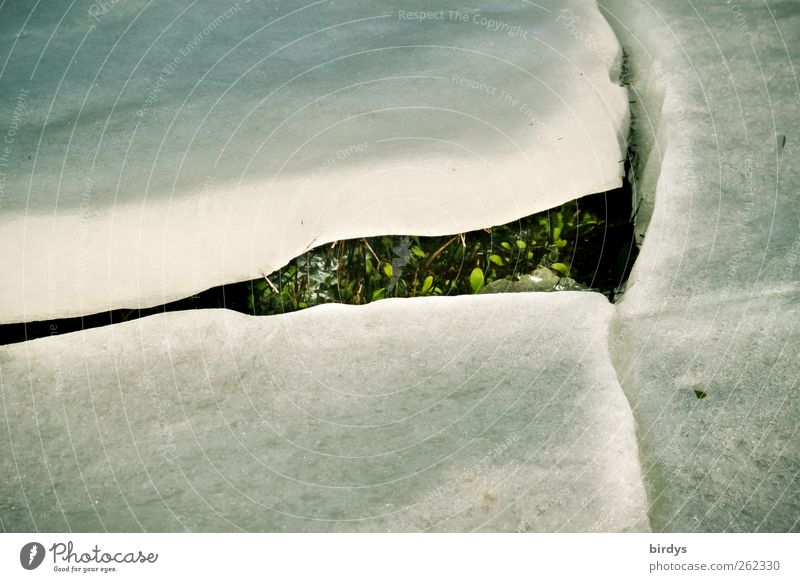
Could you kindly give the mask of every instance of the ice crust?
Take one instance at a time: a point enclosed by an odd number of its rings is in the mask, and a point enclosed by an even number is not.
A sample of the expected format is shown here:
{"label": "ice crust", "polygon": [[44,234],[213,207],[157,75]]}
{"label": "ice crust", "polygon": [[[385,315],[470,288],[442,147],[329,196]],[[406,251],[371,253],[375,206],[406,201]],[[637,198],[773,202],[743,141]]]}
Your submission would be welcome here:
{"label": "ice crust", "polygon": [[694,5],[680,0],[643,3],[605,0],[600,4],[633,61],[634,128],[639,155],[637,192],[644,197],[640,225],[645,240],[625,296],[618,308],[611,339],[615,366],[634,411],[653,531],[800,531],[800,432],[798,400],[800,333],[798,329],[800,290],[800,166],[800,93],[796,75],[800,6],[796,2],[718,1]]}
{"label": "ice crust", "polygon": [[647,505],[641,480],[631,412],[611,366],[606,340],[613,308],[599,293],[565,292],[386,300],[362,307],[327,305],[283,316],[251,317],[222,310],[172,313],[93,330],[0,348],[3,417],[10,423],[0,434],[0,516],[5,530],[231,531],[646,531]]}
{"label": "ice crust", "polygon": [[[621,54],[616,39],[593,1],[481,2],[479,11],[452,2],[326,1],[300,6],[295,2],[129,1],[109,4],[80,0],[62,8],[22,1],[3,4],[0,21],[0,131],[15,131],[5,161],[0,202],[0,322],[34,321],[161,304],[222,284],[252,279],[279,268],[306,249],[337,239],[384,234],[444,235],[501,224],[585,195],[619,187],[627,126],[627,95],[616,82]],[[564,10],[579,17],[591,33],[591,43],[569,31]],[[422,21],[411,16],[419,10],[439,15]]]}

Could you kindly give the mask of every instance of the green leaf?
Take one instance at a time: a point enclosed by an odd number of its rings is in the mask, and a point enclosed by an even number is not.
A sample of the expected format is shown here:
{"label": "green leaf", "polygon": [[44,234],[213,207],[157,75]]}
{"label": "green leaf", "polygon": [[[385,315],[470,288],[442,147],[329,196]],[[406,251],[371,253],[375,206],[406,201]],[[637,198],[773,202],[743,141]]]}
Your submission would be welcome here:
{"label": "green leaf", "polygon": [[365,270],[368,275],[372,273],[374,269],[373,270],[373,266],[371,258],[367,257],[365,263]]}
{"label": "green leaf", "polygon": [[473,293],[477,293],[483,288],[484,284],[484,278],[483,271],[477,267],[473,269],[470,275],[470,285],[472,289]]}
{"label": "green leaf", "polygon": [[500,256],[496,255],[491,255],[489,258],[490,261],[495,264],[499,266],[503,266],[504,262],[502,258]]}
{"label": "green leaf", "polygon": [[505,249],[507,250],[511,250],[511,245],[507,242],[503,241],[505,242],[501,242],[501,246]]}
{"label": "green leaf", "polygon": [[421,248],[417,246],[412,246],[411,251],[415,256],[423,258],[427,256],[427,255]]}
{"label": "green leaf", "polygon": [[393,269],[391,264],[389,263],[384,263],[383,270],[387,277],[391,278],[393,275]]}
{"label": "green leaf", "polygon": [[562,231],[562,227],[560,226],[554,226],[553,231],[552,237],[554,241],[560,241],[560,236]]}
{"label": "green leaf", "polygon": [[433,276],[429,276],[424,280],[421,292],[423,294],[427,293],[431,288],[433,284]]}
{"label": "green leaf", "polygon": [[372,301],[376,301],[384,298],[385,292],[385,288],[382,288],[375,290],[372,295]]}
{"label": "green leaf", "polygon": [[563,263],[558,262],[550,265],[551,269],[558,272],[563,276],[567,276],[569,272],[569,267]]}
{"label": "green leaf", "polygon": [[519,249],[521,250],[525,250],[527,246],[525,242],[521,240],[516,240],[516,244]]}

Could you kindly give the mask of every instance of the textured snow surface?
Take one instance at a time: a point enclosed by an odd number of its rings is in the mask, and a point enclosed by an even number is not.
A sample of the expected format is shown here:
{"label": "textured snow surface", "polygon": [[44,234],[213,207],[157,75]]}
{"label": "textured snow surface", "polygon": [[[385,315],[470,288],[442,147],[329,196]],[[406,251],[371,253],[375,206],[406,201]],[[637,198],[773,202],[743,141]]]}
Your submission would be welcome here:
{"label": "textured snow surface", "polygon": [[798,395],[798,354],[800,350],[800,298],[798,294],[766,295],[755,298],[665,312],[635,319],[620,318],[623,339],[620,376],[635,415],[645,483],[648,488],[653,531],[798,531],[800,524],[800,402]]}
{"label": "textured snow surface", "polygon": [[[380,302],[366,307],[326,306],[286,316],[256,319],[222,311],[168,314],[106,328],[0,348],[3,429],[0,433],[0,523],[5,530],[401,530],[800,531],[800,330],[800,156],[800,94],[794,66],[799,56],[800,5],[791,1],[768,1],[603,0],[601,8],[631,56],[642,250],[623,301],[614,308],[594,293],[513,294]],[[186,273],[219,275],[230,238],[253,235],[227,201],[246,199],[244,185],[226,195],[217,176],[199,199],[188,194],[186,183],[205,181],[206,168],[195,162],[187,174],[169,164],[184,153],[197,161],[222,149],[211,129],[235,114],[227,106],[195,126],[203,140],[162,129],[169,156],[136,141],[149,123],[211,112],[213,103],[196,102],[199,113],[175,105],[182,97],[175,72],[145,115],[130,148],[142,171],[124,170],[124,184],[175,178],[172,204],[190,229],[206,207],[208,228],[218,228],[219,207],[234,225],[217,248],[204,248],[205,229],[194,230],[186,252]],[[82,244],[95,244],[108,262],[101,272],[89,271],[86,254],[33,253],[31,280],[44,281],[40,267],[55,278],[64,259],[80,262],[70,287],[46,282],[20,296],[17,278],[3,278],[4,309],[25,298],[58,310],[82,293],[90,272],[110,305],[113,301],[106,273],[134,261],[131,293],[142,298],[137,281],[190,280],[137,246],[154,243],[172,251],[187,241],[182,233],[167,245],[159,222],[124,254],[94,240],[82,216],[45,206],[26,215],[8,189],[3,201],[3,247],[21,251],[33,239],[70,247],[55,226],[73,215]],[[277,235],[289,256],[315,235],[333,238],[336,211],[363,226],[411,223],[413,205],[371,206],[366,219],[339,202],[327,207],[298,196],[283,214],[267,214],[282,230]],[[518,210],[496,189],[485,198],[469,189],[491,179],[474,171],[461,189],[444,187],[431,220],[450,226]],[[555,43],[573,39],[597,57],[607,35],[589,7],[551,14],[549,33]],[[416,132],[449,128],[451,143],[481,142],[481,155],[513,160],[475,128],[412,116],[404,127]],[[482,108],[483,94],[453,85],[440,101],[489,116],[500,127],[517,127],[500,109]],[[473,53],[445,62],[428,46],[426,71],[470,66],[497,81],[505,65],[488,67]],[[151,225],[155,190],[128,190],[111,211],[136,207],[134,222]],[[383,98],[390,107],[428,93],[421,89],[364,93],[343,102],[357,108]],[[358,155],[348,155],[314,177],[318,185],[361,173]],[[98,153],[119,177],[124,162],[111,136],[130,135],[123,118]],[[237,169],[248,124],[227,133],[234,153],[222,166]],[[511,55],[512,36],[481,36],[486,53]],[[104,14],[86,43],[108,27],[133,18],[126,7]],[[324,113],[304,118],[287,136],[288,152],[304,127],[323,127]],[[319,221],[304,221],[303,239],[287,221],[303,208],[316,211]],[[440,162],[415,140],[405,153],[417,164]],[[275,249],[258,241],[246,264],[268,264]],[[362,167],[381,167],[378,141],[369,136]],[[47,236],[9,236],[8,224],[32,234],[34,219],[48,221]],[[66,139],[41,142],[51,158],[64,160]],[[382,171],[380,197],[405,182]],[[339,147],[334,137],[308,145],[315,154]],[[265,156],[241,178],[272,172]],[[536,6],[495,13],[536,19]],[[46,68],[73,54],[63,49],[38,64]],[[393,118],[369,115],[370,123],[396,129]],[[19,97],[0,84],[8,112]],[[608,68],[586,70],[598,88]],[[210,272],[190,261],[194,253],[206,254]],[[81,213],[80,187],[65,207]],[[66,175],[86,161],[79,155],[64,166]],[[566,70],[551,86],[573,87]],[[356,42],[341,29],[331,33],[344,44]],[[143,89],[124,102],[141,108]],[[449,33],[481,32],[445,23]],[[301,154],[279,157],[302,168]],[[313,98],[297,90],[298,108]],[[442,34],[429,45],[461,38]],[[429,183],[407,179],[409,191]],[[345,122],[319,134],[335,136]],[[516,71],[505,82],[521,83]],[[94,222],[106,216],[95,207]]]}
{"label": "textured snow surface", "polygon": [[[588,0],[488,1],[475,8],[444,1],[251,2],[177,1],[75,2],[58,6],[30,1],[4,2],[0,12],[0,130],[12,139],[3,157],[0,208],[0,322],[29,321],[156,305],[225,283],[252,279],[278,268],[308,248],[331,240],[381,234],[442,235],[495,225],[619,185],[627,125],[627,94],[617,83],[621,52],[615,37],[594,2]],[[567,24],[577,15],[590,38],[579,37]]]}
{"label": "textured snow surface", "polygon": [[613,309],[599,293],[517,294],[382,301],[365,307],[325,306],[283,316],[256,318],[224,311],[173,313],[71,335],[42,339],[0,349],[3,417],[10,423],[0,434],[0,516],[6,530],[147,530],[384,531],[389,530],[620,531],[648,529],[647,510],[630,408],[617,381],[608,353],[607,334]]}
{"label": "textured snow surface", "polygon": [[643,216],[652,216],[629,288],[615,316],[612,349],[621,384],[634,408],[654,531],[800,531],[800,358],[800,197],[800,97],[795,63],[800,62],[800,3],[789,1],[690,2],[681,0],[638,2],[603,0],[604,11],[633,59],[636,106],[633,110],[640,156],[640,193],[646,197]]}

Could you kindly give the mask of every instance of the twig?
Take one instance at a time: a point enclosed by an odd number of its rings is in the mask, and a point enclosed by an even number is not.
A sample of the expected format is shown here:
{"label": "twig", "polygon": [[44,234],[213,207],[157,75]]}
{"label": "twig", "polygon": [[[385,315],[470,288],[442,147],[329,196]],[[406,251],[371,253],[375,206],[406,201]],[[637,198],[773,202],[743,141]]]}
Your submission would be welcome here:
{"label": "twig", "polygon": [[355,303],[356,305],[360,305],[361,301],[361,293],[363,289],[363,282],[359,282],[358,288],[357,288],[355,296]]}
{"label": "twig", "polygon": [[451,244],[451,243],[459,238],[459,234],[450,239],[430,256],[425,265],[425,270],[427,270],[434,259]]}
{"label": "twig", "polygon": [[370,245],[366,238],[362,238],[362,239],[366,246],[377,262],[377,267],[380,267],[381,263],[381,262],[377,255]]}
{"label": "twig", "polygon": [[266,274],[263,271],[261,272],[262,276],[274,292],[280,295],[280,291],[279,290],[269,279]]}
{"label": "twig", "polygon": [[305,248],[302,252],[304,253],[311,249],[313,245],[316,241],[318,237],[314,237],[311,241]]}

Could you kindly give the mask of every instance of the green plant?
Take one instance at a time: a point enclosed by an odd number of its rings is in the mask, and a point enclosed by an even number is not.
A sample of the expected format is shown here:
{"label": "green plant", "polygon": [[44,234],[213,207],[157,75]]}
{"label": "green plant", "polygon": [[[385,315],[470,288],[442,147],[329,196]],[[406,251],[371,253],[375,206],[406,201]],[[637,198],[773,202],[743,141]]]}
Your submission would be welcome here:
{"label": "green plant", "polygon": [[602,249],[610,225],[600,211],[606,204],[590,204],[584,199],[568,203],[559,208],[527,217],[512,223],[446,237],[386,236],[337,241],[308,251],[281,269],[252,284],[247,304],[255,314],[269,314],[295,310],[330,302],[362,304],[390,297],[412,297],[477,293],[493,282],[502,280],[515,281],[520,275],[532,273],[537,267],[545,266],[560,277],[571,277],[588,288],[596,285],[598,261],[596,256],[579,256],[578,251],[599,243]]}

